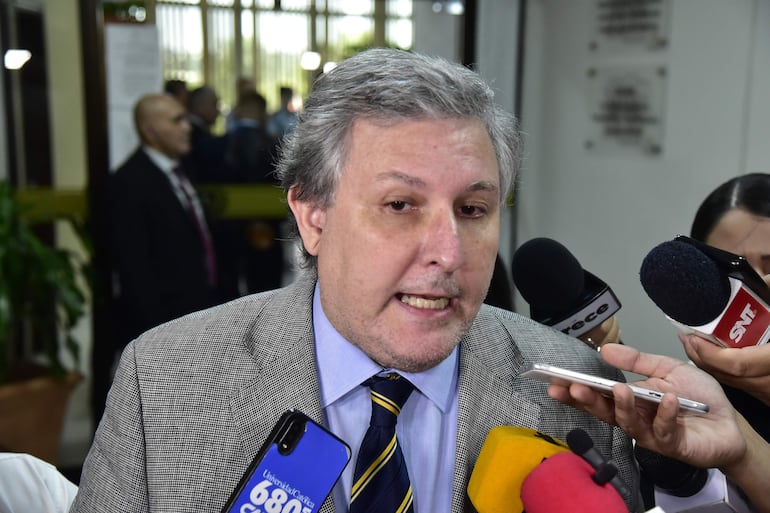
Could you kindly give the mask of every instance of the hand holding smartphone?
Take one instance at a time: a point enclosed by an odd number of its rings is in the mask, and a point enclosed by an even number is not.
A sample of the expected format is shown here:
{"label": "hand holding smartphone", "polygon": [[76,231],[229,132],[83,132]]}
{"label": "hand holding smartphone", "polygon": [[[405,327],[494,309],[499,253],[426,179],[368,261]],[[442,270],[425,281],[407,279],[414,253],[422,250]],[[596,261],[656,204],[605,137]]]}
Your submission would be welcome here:
{"label": "hand holding smartphone", "polygon": [[[573,382],[580,383],[600,391],[609,396],[612,396],[612,387],[619,382],[605,378],[599,377],[546,364],[531,363],[522,375],[539,380],[566,386]],[[655,405],[659,404],[663,396],[661,392],[630,384],[628,384],[636,398]],[[706,414],[710,408],[706,404],[686,398],[678,397],[680,412],[684,413],[701,414]]]}
{"label": "hand holding smartphone", "polygon": [[314,513],[318,511],[350,459],[351,452],[346,443],[298,410],[289,410],[282,415],[222,509],[222,513]]}

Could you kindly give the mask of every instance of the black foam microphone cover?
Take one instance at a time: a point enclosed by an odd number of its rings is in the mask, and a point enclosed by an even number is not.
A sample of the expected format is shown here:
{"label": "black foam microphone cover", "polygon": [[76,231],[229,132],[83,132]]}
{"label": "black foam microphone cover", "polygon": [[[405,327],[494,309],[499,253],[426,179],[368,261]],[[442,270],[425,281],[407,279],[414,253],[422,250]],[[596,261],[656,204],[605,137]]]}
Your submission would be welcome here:
{"label": "black foam microphone cover", "polygon": [[643,260],[640,270],[640,280],[645,291],[655,304],[672,319],[689,326],[701,326],[717,318],[726,307],[730,298],[730,283],[727,276],[712,259],[693,245],[677,240],[672,240],[661,243],[651,250]]}
{"label": "black foam microphone cover", "polygon": [[594,447],[593,439],[587,433],[581,429],[573,429],[568,434],[566,440],[571,450],[577,454],[581,455],[586,453]]}
{"label": "black foam microphone cover", "polygon": [[640,446],[636,444],[634,451],[636,459],[639,464],[642,476],[658,488],[668,494],[679,497],[690,497],[701,491],[706,484],[708,477],[708,471],[662,455]]}
{"label": "black foam microphone cover", "polygon": [[561,312],[567,310],[576,303],[584,289],[585,283],[584,270],[572,253],[564,246],[555,240],[547,238],[534,238],[521,245],[516,251],[512,260],[512,278],[517,289],[533,311]]}

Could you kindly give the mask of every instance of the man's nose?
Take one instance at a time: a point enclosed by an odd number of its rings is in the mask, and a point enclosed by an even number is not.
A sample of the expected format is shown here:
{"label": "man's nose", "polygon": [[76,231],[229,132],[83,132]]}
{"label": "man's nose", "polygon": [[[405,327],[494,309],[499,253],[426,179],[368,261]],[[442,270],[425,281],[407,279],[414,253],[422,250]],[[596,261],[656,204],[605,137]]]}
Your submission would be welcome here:
{"label": "man's nose", "polygon": [[458,221],[453,209],[446,209],[436,213],[427,224],[423,247],[425,259],[431,265],[437,265],[446,271],[453,271],[460,266],[464,257],[462,243]]}

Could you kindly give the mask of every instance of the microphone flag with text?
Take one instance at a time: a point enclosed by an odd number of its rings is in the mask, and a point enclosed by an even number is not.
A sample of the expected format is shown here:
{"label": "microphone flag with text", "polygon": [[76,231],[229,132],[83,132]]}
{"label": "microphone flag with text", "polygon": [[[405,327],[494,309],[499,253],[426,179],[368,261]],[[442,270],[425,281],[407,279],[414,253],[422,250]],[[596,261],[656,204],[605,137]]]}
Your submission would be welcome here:
{"label": "microphone flag with text", "polygon": [[674,324],[684,331],[697,333],[722,346],[734,348],[764,344],[770,337],[770,289],[743,257],[716,248],[684,236],[678,236],[673,240],[664,242],[653,248],[643,260],[640,270],[640,280],[645,291],[652,300]]}
{"label": "microphone flag with text", "polygon": [[512,260],[512,278],[517,289],[530,306],[530,317],[537,322],[553,327],[569,335],[577,338],[589,332],[614,315],[621,307],[620,302],[608,285],[596,276],[584,269],[571,252],[564,246],[555,240],[547,238],[534,238],[521,245],[514,254]]}

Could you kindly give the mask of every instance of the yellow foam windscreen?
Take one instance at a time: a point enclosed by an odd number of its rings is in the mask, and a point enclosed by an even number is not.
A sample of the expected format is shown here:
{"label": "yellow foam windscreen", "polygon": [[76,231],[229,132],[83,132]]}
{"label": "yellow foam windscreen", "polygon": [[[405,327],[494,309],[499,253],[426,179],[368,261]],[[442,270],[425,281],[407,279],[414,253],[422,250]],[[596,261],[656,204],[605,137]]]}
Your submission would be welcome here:
{"label": "yellow foam windscreen", "polygon": [[467,489],[470,500],[478,513],[519,513],[524,511],[520,495],[523,481],[543,460],[555,454],[571,450],[565,442],[533,429],[517,426],[499,426],[490,430],[472,472]]}

